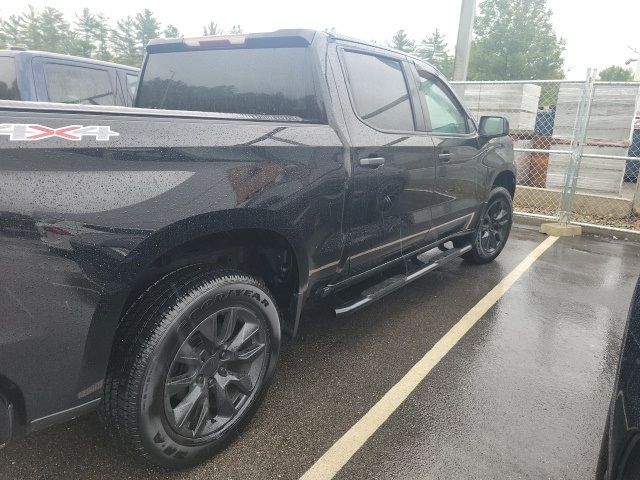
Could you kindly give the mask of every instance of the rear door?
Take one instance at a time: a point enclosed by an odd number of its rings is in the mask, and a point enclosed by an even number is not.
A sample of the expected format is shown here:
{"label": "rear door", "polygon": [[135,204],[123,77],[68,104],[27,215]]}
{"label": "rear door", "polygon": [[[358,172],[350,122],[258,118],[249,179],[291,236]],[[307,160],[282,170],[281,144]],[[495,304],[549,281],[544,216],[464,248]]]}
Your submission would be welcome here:
{"label": "rear door", "polygon": [[481,203],[483,173],[485,169],[482,163],[483,151],[479,144],[476,127],[450,88],[432,68],[415,64],[415,73],[426,123],[435,143],[435,191],[432,214],[433,229],[431,233],[432,239],[440,239],[470,227]]}
{"label": "rear door", "polygon": [[411,80],[410,66],[405,57],[385,50],[345,44],[337,49],[345,81],[346,95],[341,101],[347,122],[351,145],[351,168],[352,174],[349,192],[347,239],[351,272],[357,273],[398,257],[423,245],[431,226],[431,210],[434,200],[435,162],[434,143],[426,131],[415,82]]}

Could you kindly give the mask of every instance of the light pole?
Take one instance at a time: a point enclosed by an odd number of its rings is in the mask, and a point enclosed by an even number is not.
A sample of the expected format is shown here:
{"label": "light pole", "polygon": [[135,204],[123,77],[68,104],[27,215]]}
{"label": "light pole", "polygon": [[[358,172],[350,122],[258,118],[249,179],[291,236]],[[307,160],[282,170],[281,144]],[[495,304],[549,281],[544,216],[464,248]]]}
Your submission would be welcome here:
{"label": "light pole", "polygon": [[625,65],[628,65],[632,63],[632,62],[636,62],[636,67],[634,75],[634,80],[636,81],[640,81],[640,58],[629,58],[625,63]]}
{"label": "light pole", "polygon": [[476,0],[462,0],[457,40],[455,52],[455,56],[453,74],[453,80],[462,81],[467,79],[468,68],[472,36],[472,32],[475,15]]}
{"label": "light pole", "polygon": [[632,62],[636,62],[636,67],[634,75],[634,80],[636,81],[640,81],[640,51],[630,46],[626,46],[636,55],[636,58],[629,58],[629,59],[625,61],[625,65],[628,65],[632,63]]}

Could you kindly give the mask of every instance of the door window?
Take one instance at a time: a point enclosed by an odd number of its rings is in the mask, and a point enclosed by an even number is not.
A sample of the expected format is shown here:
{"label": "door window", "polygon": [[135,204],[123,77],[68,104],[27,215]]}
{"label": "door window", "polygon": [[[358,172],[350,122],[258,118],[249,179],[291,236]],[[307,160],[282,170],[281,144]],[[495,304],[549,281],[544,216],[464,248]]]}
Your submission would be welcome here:
{"label": "door window", "polygon": [[20,100],[19,89],[18,91],[16,72],[14,58],[10,57],[0,57],[0,100]]}
{"label": "door window", "polygon": [[134,98],[135,96],[136,91],[138,83],[138,76],[136,75],[130,74],[126,74],[126,78],[127,88],[131,98]]}
{"label": "door window", "polygon": [[425,98],[426,103],[431,126],[431,131],[439,133],[450,134],[462,134],[469,133],[468,126],[465,113],[454,101],[441,82],[426,74],[420,73],[420,89]]}
{"label": "door window", "polygon": [[397,131],[411,131],[415,130],[413,115],[407,86],[401,64],[399,61],[368,54],[345,51],[344,56],[347,69],[351,93],[356,112],[360,118],[372,126],[379,129]]}
{"label": "door window", "polygon": [[79,104],[108,105],[115,105],[114,92],[108,71],[100,69],[83,67],[67,64],[47,63],[44,68],[49,102],[55,102]]}

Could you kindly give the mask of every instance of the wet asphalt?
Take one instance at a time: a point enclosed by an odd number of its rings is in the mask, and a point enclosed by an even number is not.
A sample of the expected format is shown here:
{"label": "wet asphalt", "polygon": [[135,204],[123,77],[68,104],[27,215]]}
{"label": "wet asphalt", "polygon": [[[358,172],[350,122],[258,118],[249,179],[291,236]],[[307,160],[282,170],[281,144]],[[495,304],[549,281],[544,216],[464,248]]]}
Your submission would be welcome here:
{"label": "wet asphalt", "polygon": [[[629,302],[640,267],[640,244],[584,236],[560,240],[547,250],[463,339],[451,351],[338,474],[337,479],[588,479],[593,477]],[[0,479],[293,479],[299,477],[439,340],[475,304],[546,237],[530,229],[515,228],[505,250],[496,262],[480,267],[454,262],[348,318],[336,319],[325,307],[317,306],[305,312],[299,337],[284,342],[278,375],[262,407],[239,439],[214,459],[190,471],[167,473],[145,468],[121,453],[106,437],[93,414],[16,441],[0,452]]]}

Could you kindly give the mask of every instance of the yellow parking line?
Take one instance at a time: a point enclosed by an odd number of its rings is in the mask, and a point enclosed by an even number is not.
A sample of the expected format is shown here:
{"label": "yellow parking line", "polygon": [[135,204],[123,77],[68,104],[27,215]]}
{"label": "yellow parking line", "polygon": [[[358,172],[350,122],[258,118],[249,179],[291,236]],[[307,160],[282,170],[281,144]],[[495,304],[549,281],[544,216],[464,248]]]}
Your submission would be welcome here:
{"label": "yellow parking line", "polygon": [[396,384],[355,424],[320,457],[301,478],[301,480],[331,480],[338,472],[403,402],[440,361],[529,268],[544,252],[554,244],[558,237],[550,236],[540,244],[512,271],[504,278],[453,326],[409,371],[400,381]]}

